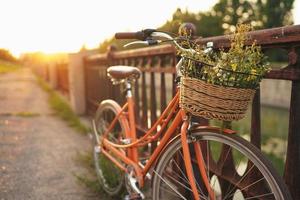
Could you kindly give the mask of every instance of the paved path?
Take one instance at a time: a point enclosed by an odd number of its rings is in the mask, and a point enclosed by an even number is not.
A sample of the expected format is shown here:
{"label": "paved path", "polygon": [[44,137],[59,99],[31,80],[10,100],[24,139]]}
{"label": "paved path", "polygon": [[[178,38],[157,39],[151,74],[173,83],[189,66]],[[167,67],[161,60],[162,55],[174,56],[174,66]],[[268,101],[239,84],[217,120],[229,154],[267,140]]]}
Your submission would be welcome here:
{"label": "paved path", "polygon": [[[74,174],[80,173],[84,171],[84,167],[80,166],[74,159],[79,152],[87,151],[91,146],[90,142],[87,137],[74,132],[74,130],[67,126],[65,122],[52,114],[47,102],[47,95],[36,83],[35,78],[29,70],[26,69],[12,73],[0,75],[0,200],[25,200],[29,199],[38,200],[48,199],[53,200],[68,200],[95,199],[99,197],[87,190],[84,186],[79,184]],[[35,116],[25,116],[26,114]]]}

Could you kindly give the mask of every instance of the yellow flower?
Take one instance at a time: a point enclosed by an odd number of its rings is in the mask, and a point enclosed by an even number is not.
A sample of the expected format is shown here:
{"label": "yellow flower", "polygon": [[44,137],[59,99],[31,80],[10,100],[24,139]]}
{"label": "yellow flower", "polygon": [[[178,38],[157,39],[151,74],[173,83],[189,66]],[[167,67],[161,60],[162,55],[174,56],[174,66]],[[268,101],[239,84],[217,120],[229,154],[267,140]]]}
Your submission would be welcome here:
{"label": "yellow flower", "polygon": [[233,71],[236,71],[237,65],[238,64],[234,63],[230,65],[232,66],[231,67]]}
{"label": "yellow flower", "polygon": [[256,69],[251,69],[251,74],[256,74],[257,70],[256,72]]}

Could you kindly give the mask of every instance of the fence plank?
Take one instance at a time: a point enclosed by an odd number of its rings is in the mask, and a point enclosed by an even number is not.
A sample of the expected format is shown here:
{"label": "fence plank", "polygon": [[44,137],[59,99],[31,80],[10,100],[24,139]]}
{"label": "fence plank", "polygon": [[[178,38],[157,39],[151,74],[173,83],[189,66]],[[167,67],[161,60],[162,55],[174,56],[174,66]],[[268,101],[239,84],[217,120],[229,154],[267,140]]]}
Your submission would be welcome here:
{"label": "fence plank", "polygon": [[[147,110],[148,106],[147,101],[147,92],[146,87],[147,89],[146,82],[146,73],[144,72],[142,72],[142,100],[141,104],[142,108],[142,120],[141,125],[143,128],[147,128],[148,126],[148,121]],[[143,66],[143,68],[147,66],[149,64],[147,64]]]}
{"label": "fence plank", "polygon": [[260,89],[257,89],[257,90],[254,97],[252,105],[251,120],[251,134],[250,139],[252,144],[253,144],[260,149],[261,145],[261,121],[260,102]]}

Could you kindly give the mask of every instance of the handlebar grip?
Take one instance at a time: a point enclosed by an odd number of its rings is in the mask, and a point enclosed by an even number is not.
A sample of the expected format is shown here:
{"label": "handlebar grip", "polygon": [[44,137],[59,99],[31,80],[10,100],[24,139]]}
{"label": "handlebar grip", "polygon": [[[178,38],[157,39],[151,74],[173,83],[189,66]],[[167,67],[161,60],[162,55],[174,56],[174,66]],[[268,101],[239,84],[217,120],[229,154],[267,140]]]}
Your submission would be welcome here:
{"label": "handlebar grip", "polygon": [[139,32],[120,32],[115,34],[115,38],[118,39],[132,39],[145,40],[146,38],[145,39],[145,34],[141,31],[137,31]]}
{"label": "handlebar grip", "polygon": [[155,29],[144,29],[144,30],[136,32],[120,32],[115,34],[115,38],[118,39],[135,39],[144,41],[147,40],[148,37],[150,37],[152,33],[156,31]]}

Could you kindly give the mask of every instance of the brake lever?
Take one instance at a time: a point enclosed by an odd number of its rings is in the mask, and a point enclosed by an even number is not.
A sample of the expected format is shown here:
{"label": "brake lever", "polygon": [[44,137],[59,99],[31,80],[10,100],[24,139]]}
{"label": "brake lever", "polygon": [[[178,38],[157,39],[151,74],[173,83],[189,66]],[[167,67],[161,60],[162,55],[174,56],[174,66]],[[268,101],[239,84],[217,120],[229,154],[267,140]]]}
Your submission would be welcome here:
{"label": "brake lever", "polygon": [[145,29],[143,30],[142,31],[142,32],[144,36],[145,37],[141,40],[145,41],[149,39],[150,36],[151,38],[152,33],[157,31],[154,29]]}
{"label": "brake lever", "polygon": [[123,47],[127,48],[126,47],[137,44],[142,44],[147,45],[148,44],[147,41],[134,41],[129,43],[128,43],[123,46]]}
{"label": "brake lever", "polygon": [[141,44],[150,46],[159,44],[163,41],[160,40],[148,39],[144,41],[134,41],[126,44],[122,47],[126,47],[125,48],[129,46],[137,44]]}
{"label": "brake lever", "polygon": [[206,47],[206,49],[204,51],[205,54],[208,54],[213,51],[213,44],[214,46],[213,42],[207,42]]}

